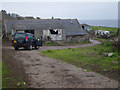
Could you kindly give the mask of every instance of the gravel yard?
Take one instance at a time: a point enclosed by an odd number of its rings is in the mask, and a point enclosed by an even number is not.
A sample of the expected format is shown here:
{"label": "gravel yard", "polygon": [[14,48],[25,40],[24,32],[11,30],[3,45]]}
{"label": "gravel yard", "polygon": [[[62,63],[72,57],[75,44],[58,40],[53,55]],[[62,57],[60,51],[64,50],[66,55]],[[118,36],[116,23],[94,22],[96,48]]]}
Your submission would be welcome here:
{"label": "gravel yard", "polygon": [[62,62],[58,60],[46,57],[41,55],[40,53],[41,51],[45,51],[49,49],[52,50],[58,49],[75,48],[91,46],[93,46],[101,43],[95,40],[91,40],[92,43],[90,44],[83,45],[65,46],[43,46],[36,50],[27,50],[21,49],[17,51],[15,51],[13,47],[10,46],[9,42],[5,41],[3,41],[3,55],[6,55],[7,57],[7,58],[4,62],[8,63],[22,78],[25,78],[25,81],[27,85],[27,87],[32,88],[117,88],[118,86],[118,82],[105,77],[93,72],[86,72],[88,71],[81,69],[83,68],[78,68],[74,66],[67,63]]}

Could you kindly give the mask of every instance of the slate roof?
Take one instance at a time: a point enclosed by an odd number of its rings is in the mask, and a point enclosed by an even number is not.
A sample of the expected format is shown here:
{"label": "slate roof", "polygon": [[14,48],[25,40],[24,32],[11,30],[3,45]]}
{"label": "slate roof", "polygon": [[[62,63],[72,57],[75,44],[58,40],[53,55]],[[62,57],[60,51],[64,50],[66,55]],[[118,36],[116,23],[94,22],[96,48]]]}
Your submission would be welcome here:
{"label": "slate roof", "polygon": [[56,29],[65,29],[66,31],[66,36],[75,35],[83,35],[88,34],[87,32],[82,29],[78,21],[76,20],[78,19],[62,19],[58,20],[54,19],[43,19],[45,20],[39,19],[41,20],[20,20],[6,21],[5,22],[7,28],[7,32],[10,33],[11,28],[14,28],[20,30],[30,30],[28,29],[33,30],[33,29],[36,30],[41,30]]}
{"label": "slate roof", "polygon": [[0,22],[2,22],[2,12],[0,10]]}
{"label": "slate roof", "polygon": [[85,24],[81,24],[81,26],[89,26],[91,25]]}
{"label": "slate roof", "polygon": [[33,23],[35,24],[31,23],[27,23],[19,25],[20,24],[17,24],[13,27],[17,30],[42,30],[55,29],[60,29],[64,28],[62,24],[60,23],[51,23],[49,22],[45,23],[41,22],[43,23],[38,24],[40,23]]}

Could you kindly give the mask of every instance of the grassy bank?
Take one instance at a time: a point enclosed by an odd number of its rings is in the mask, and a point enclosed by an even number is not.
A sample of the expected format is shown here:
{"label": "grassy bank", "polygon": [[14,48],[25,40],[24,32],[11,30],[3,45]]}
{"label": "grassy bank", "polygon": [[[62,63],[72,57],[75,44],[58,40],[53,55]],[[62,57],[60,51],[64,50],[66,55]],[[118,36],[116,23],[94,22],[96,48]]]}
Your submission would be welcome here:
{"label": "grassy bank", "polygon": [[11,75],[11,72],[6,66],[3,62],[2,64],[2,77],[3,75],[2,80],[2,88],[7,88],[7,77],[10,73]]}
{"label": "grassy bank", "polygon": [[[116,35],[117,31],[118,28],[112,27],[106,27],[94,26],[90,26],[90,29],[95,30],[93,31],[98,30],[105,30],[110,31],[110,35]],[[120,34],[119,33],[119,35],[120,35]]]}
{"label": "grassy bank", "polygon": [[[6,64],[2,62],[2,86],[3,90],[5,89],[6,90],[8,88],[24,88],[24,82],[22,82],[21,78],[16,76],[15,73],[16,72],[14,72],[5,65]],[[4,58],[5,58],[5,57],[4,56]],[[18,85],[19,84],[21,85]]]}
{"label": "grassy bank", "polygon": [[[120,67],[118,67],[118,54],[117,50],[114,50],[111,44],[112,43],[107,42],[107,44],[106,41],[101,44],[97,46],[93,46],[80,48],[72,49],[71,48],[62,50],[52,50],[42,51],[43,56],[44,55],[47,55],[48,57],[60,60],[64,62],[65,62],[75,65],[75,66],[83,68],[88,70],[89,71],[94,71],[96,72],[104,75],[117,80],[118,78],[117,79],[118,75],[117,77],[118,74],[117,73],[120,69]],[[112,56],[108,57],[104,56],[104,53],[115,53]],[[111,74],[112,76],[109,75]]]}
{"label": "grassy bank", "polygon": [[0,61],[0,90],[2,87],[2,61]]}

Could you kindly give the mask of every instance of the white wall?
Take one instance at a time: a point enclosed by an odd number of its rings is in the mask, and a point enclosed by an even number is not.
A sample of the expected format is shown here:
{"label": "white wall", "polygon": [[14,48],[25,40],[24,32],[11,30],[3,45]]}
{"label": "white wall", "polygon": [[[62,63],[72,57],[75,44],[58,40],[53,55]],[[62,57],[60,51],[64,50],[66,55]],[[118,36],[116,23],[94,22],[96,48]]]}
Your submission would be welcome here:
{"label": "white wall", "polygon": [[58,34],[51,34],[49,30],[43,30],[43,37],[44,39],[47,38],[48,35],[51,39],[52,40],[62,40],[63,39],[62,36],[63,32],[62,34],[62,29],[55,29],[53,30],[58,30]]}

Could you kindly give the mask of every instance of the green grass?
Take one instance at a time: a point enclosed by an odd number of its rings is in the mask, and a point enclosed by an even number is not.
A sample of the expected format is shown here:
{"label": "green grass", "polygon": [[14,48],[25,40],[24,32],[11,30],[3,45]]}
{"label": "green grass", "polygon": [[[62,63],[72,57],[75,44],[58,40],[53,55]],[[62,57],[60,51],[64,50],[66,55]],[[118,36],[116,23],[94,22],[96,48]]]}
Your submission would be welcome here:
{"label": "green grass", "polygon": [[[118,28],[110,27],[106,27],[94,26],[90,26],[90,29],[95,30],[93,31],[98,30],[105,30],[110,31],[110,35],[116,35],[117,31]],[[120,34],[119,33],[119,35],[120,35]]]}
{"label": "green grass", "polygon": [[0,61],[0,88],[2,88],[2,61]]}
{"label": "green grass", "polygon": [[8,57],[4,55],[3,58],[6,59]]}
{"label": "green grass", "polygon": [[11,72],[2,61],[2,77],[3,75],[2,80],[2,88],[7,88],[7,80],[6,79],[8,78],[4,78],[8,75],[12,73]]}
{"label": "green grass", "polygon": [[[40,52],[43,54],[41,55],[46,55],[51,58],[57,59],[62,61],[65,62],[75,65],[75,66],[84,68],[88,70],[92,70],[97,69],[94,71],[99,71],[108,70],[106,71],[113,70],[119,70],[120,68],[119,66],[118,68],[118,63],[112,63],[112,61],[116,61],[117,62],[118,60],[117,55],[118,57],[118,52],[113,49],[110,43],[102,43],[101,45],[95,46],[86,47],[73,49],[69,48],[70,49],[58,50],[49,50]],[[112,53],[110,52],[114,53],[114,55],[110,57],[106,57],[102,54],[107,52],[108,53]]]}
{"label": "green grass", "polygon": [[[16,72],[14,72],[10,69],[2,62],[2,86],[3,90],[5,88],[24,88],[24,84],[23,83],[25,82],[22,82],[21,78],[16,76],[15,73]],[[17,84],[19,83],[22,85],[18,87]],[[14,74],[13,75],[13,73],[14,73]]]}

